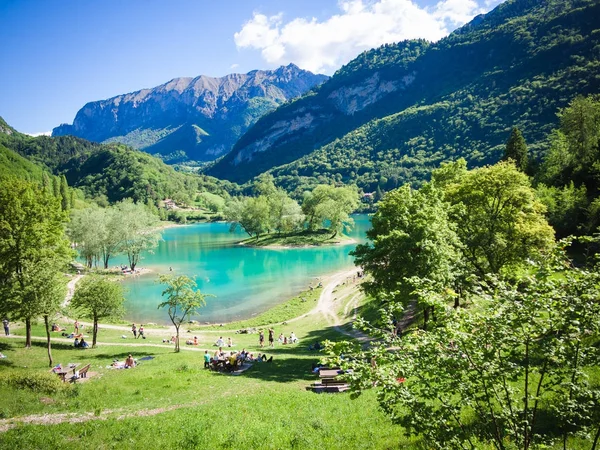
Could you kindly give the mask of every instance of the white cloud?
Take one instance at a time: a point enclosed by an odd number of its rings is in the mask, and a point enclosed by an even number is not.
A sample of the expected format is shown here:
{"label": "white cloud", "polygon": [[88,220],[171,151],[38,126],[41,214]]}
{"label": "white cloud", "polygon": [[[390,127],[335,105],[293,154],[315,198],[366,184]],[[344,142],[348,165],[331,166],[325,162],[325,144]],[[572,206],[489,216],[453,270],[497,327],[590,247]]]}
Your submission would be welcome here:
{"label": "white cloud", "polygon": [[53,131],[44,131],[46,132],[30,133],[24,133],[33,137],[44,136],[51,136],[52,132]]}
{"label": "white cloud", "polygon": [[233,70],[239,67],[239,64],[235,63],[231,65],[230,68],[232,70]]}
{"label": "white cloud", "polygon": [[292,62],[307,70],[330,73],[349,61],[363,51],[388,43],[396,42],[407,39],[424,38],[436,42],[451,31],[472,19],[475,15],[488,11],[502,0],[441,0],[435,6],[427,8],[420,7],[411,0],[378,0],[369,2],[361,0],[341,0],[339,3],[340,13],[322,21],[312,18],[296,18],[284,22],[283,13],[271,16],[255,12],[252,18],[243,25],[239,32],[233,34],[237,49],[251,48],[260,51],[263,59],[270,64],[285,64]]}

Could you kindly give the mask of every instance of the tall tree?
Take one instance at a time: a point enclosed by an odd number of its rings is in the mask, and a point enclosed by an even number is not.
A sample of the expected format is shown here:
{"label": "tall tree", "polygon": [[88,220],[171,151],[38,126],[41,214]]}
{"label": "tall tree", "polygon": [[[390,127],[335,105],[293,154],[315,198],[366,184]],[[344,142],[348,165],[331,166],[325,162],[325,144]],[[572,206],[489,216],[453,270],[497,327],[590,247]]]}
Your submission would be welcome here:
{"label": "tall tree", "polygon": [[[443,192],[428,184],[418,190],[413,190],[407,185],[386,194],[372,220],[372,227],[367,233],[370,243],[358,245],[352,253],[355,257],[355,263],[372,275],[372,280],[365,282],[363,286],[366,292],[378,298],[388,298],[405,306],[412,300],[420,300],[414,293],[416,288],[413,282],[414,277],[426,278],[430,283],[430,287],[439,291],[450,287],[459,273],[460,245],[453,223],[448,220],[449,208],[443,201]],[[424,304],[424,326],[427,326],[428,313],[433,305]]]}
{"label": "tall tree", "polygon": [[324,226],[329,221],[328,227],[334,236],[345,227],[351,227],[353,222],[349,215],[358,207],[359,199],[358,192],[355,186],[337,187],[330,185],[319,185],[311,192],[305,192],[303,200],[302,207],[307,219],[309,229],[313,230]]}
{"label": "tall tree", "polygon": [[457,232],[463,245],[465,259],[473,270],[482,275],[489,273],[499,273],[504,269],[514,267],[539,254],[551,246],[554,239],[554,232],[544,217],[545,206],[538,200],[527,176],[515,168],[514,163],[509,161],[472,170],[445,187],[445,199],[454,206],[450,217],[457,225]]}
{"label": "tall tree", "polygon": [[184,275],[179,276],[159,275],[158,280],[159,283],[166,285],[165,289],[162,293],[163,297],[167,297],[166,301],[159,304],[158,309],[167,307],[169,317],[176,329],[175,353],[180,351],[179,340],[180,325],[193,314],[199,314],[199,308],[206,304],[206,297],[214,296],[210,294],[203,294],[200,290],[196,290],[197,284],[191,279]]}
{"label": "tall tree", "polygon": [[0,179],[0,284],[2,291],[4,309],[10,309],[14,316],[24,319],[26,327],[26,348],[31,346],[31,320],[42,313],[40,296],[36,294],[36,271],[47,270],[57,273],[65,268],[72,255],[69,243],[65,236],[64,227],[67,217],[61,209],[60,201],[36,185],[24,181],[11,178]]}
{"label": "tall tree", "polygon": [[60,192],[61,206],[64,212],[70,209],[70,196],[67,182],[66,178],[63,174],[60,178]]}
{"label": "tall tree", "polygon": [[158,245],[162,235],[157,230],[158,222],[157,218],[148,211],[144,204],[134,202],[128,199],[115,205],[118,220],[122,226],[123,234],[120,241],[120,250],[127,254],[130,267],[133,271],[141,259],[143,252],[152,252]]}
{"label": "tall tree", "polygon": [[528,167],[528,155],[526,142],[519,128],[513,127],[510,137],[506,144],[503,160],[512,160],[519,171],[526,172]]}
{"label": "tall tree", "polygon": [[93,324],[93,330],[92,347],[96,347],[99,320],[106,318],[121,318],[124,312],[123,303],[124,303],[123,288],[121,284],[95,276],[86,276],[78,285],[71,303],[72,307],[81,311],[84,317],[92,318]]}

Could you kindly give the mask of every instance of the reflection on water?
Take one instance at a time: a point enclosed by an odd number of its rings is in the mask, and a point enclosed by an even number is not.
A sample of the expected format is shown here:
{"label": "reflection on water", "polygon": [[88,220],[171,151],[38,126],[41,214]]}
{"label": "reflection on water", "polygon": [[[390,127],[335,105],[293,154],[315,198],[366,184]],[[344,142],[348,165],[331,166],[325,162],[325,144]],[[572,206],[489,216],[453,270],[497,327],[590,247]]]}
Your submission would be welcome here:
{"label": "reflection on water", "polygon": [[[163,232],[163,240],[153,254],[146,255],[140,266],[152,269],[152,274],[128,278],[125,282],[127,318],[135,322],[147,322],[168,323],[168,317],[164,310],[157,310],[157,305],[163,300],[161,296],[162,287],[155,282],[158,273],[167,273],[171,267],[174,274],[185,274],[194,278],[202,292],[217,295],[207,299],[207,305],[201,309],[201,316],[198,320],[212,322],[224,322],[252,316],[285,299],[289,298],[305,288],[319,276],[353,266],[353,259],[348,253],[353,249],[353,245],[290,249],[262,249],[239,246],[236,242],[248,236],[242,232],[230,233],[228,223],[211,223],[170,228]],[[365,241],[365,233],[371,224],[367,215],[357,215],[351,237],[360,242]],[[118,259],[112,265],[125,261]]]}

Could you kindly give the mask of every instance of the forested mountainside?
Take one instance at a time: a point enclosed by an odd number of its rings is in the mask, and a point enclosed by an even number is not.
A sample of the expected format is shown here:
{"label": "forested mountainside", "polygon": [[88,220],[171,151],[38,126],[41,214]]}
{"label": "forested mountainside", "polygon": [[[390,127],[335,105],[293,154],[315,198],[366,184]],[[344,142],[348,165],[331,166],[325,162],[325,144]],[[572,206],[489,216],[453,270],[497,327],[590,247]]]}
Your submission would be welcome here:
{"label": "forested mountainside", "polygon": [[72,125],[63,124],[53,130],[53,136],[72,135],[96,142],[120,142],[149,153],[162,155],[163,159],[174,162],[185,160],[210,161],[229,151],[240,136],[260,117],[288,100],[299,96],[328,78],[323,75],[316,75],[291,64],[274,70],[255,70],[245,74],[232,74],[219,78],[215,78],[202,75],[195,78],[176,78],[160,86],[86,104],[77,114]]}
{"label": "forested mountainside", "polygon": [[508,0],[489,13],[481,16],[433,45],[424,41],[409,41],[385,46],[363,53],[341,69],[329,80],[300,98],[261,118],[237,143],[232,151],[207,172],[212,175],[243,183],[260,173],[271,170],[278,184],[292,191],[319,182],[340,181],[357,184],[365,190],[391,189],[405,182],[423,179],[440,161],[464,157],[472,167],[499,160],[513,125],[521,129],[534,156],[543,152],[549,131],[558,125],[557,112],[576,96],[600,91],[600,2],[596,0]]}
{"label": "forested mountainside", "polygon": [[146,203],[155,203],[167,197],[186,200],[199,190],[220,193],[229,185],[206,176],[200,176],[178,172],[157,158],[121,144],[97,144],[73,136],[51,137],[45,136],[33,137],[18,132],[8,125],[0,117],[0,175],[11,175],[27,179],[41,180],[43,171],[57,176],[64,175],[69,185],[81,189],[86,196],[103,204],[113,203],[127,198]]}

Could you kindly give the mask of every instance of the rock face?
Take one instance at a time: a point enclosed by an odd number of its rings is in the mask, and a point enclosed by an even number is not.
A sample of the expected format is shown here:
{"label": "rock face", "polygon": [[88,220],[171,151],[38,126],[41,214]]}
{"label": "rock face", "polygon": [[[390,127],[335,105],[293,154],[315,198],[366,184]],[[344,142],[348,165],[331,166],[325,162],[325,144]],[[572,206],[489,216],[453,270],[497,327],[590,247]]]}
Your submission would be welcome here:
{"label": "rock face", "polygon": [[98,142],[121,142],[151,153],[158,153],[172,160],[188,159],[202,161],[212,160],[229,151],[240,136],[262,116],[288,100],[301,95],[328,78],[323,75],[316,75],[290,64],[274,70],[257,70],[244,74],[232,74],[219,78],[204,76],[193,78],[176,78],[160,86],[86,104],[77,114],[72,125],[62,124],[53,130],[53,136],[72,135]]}

